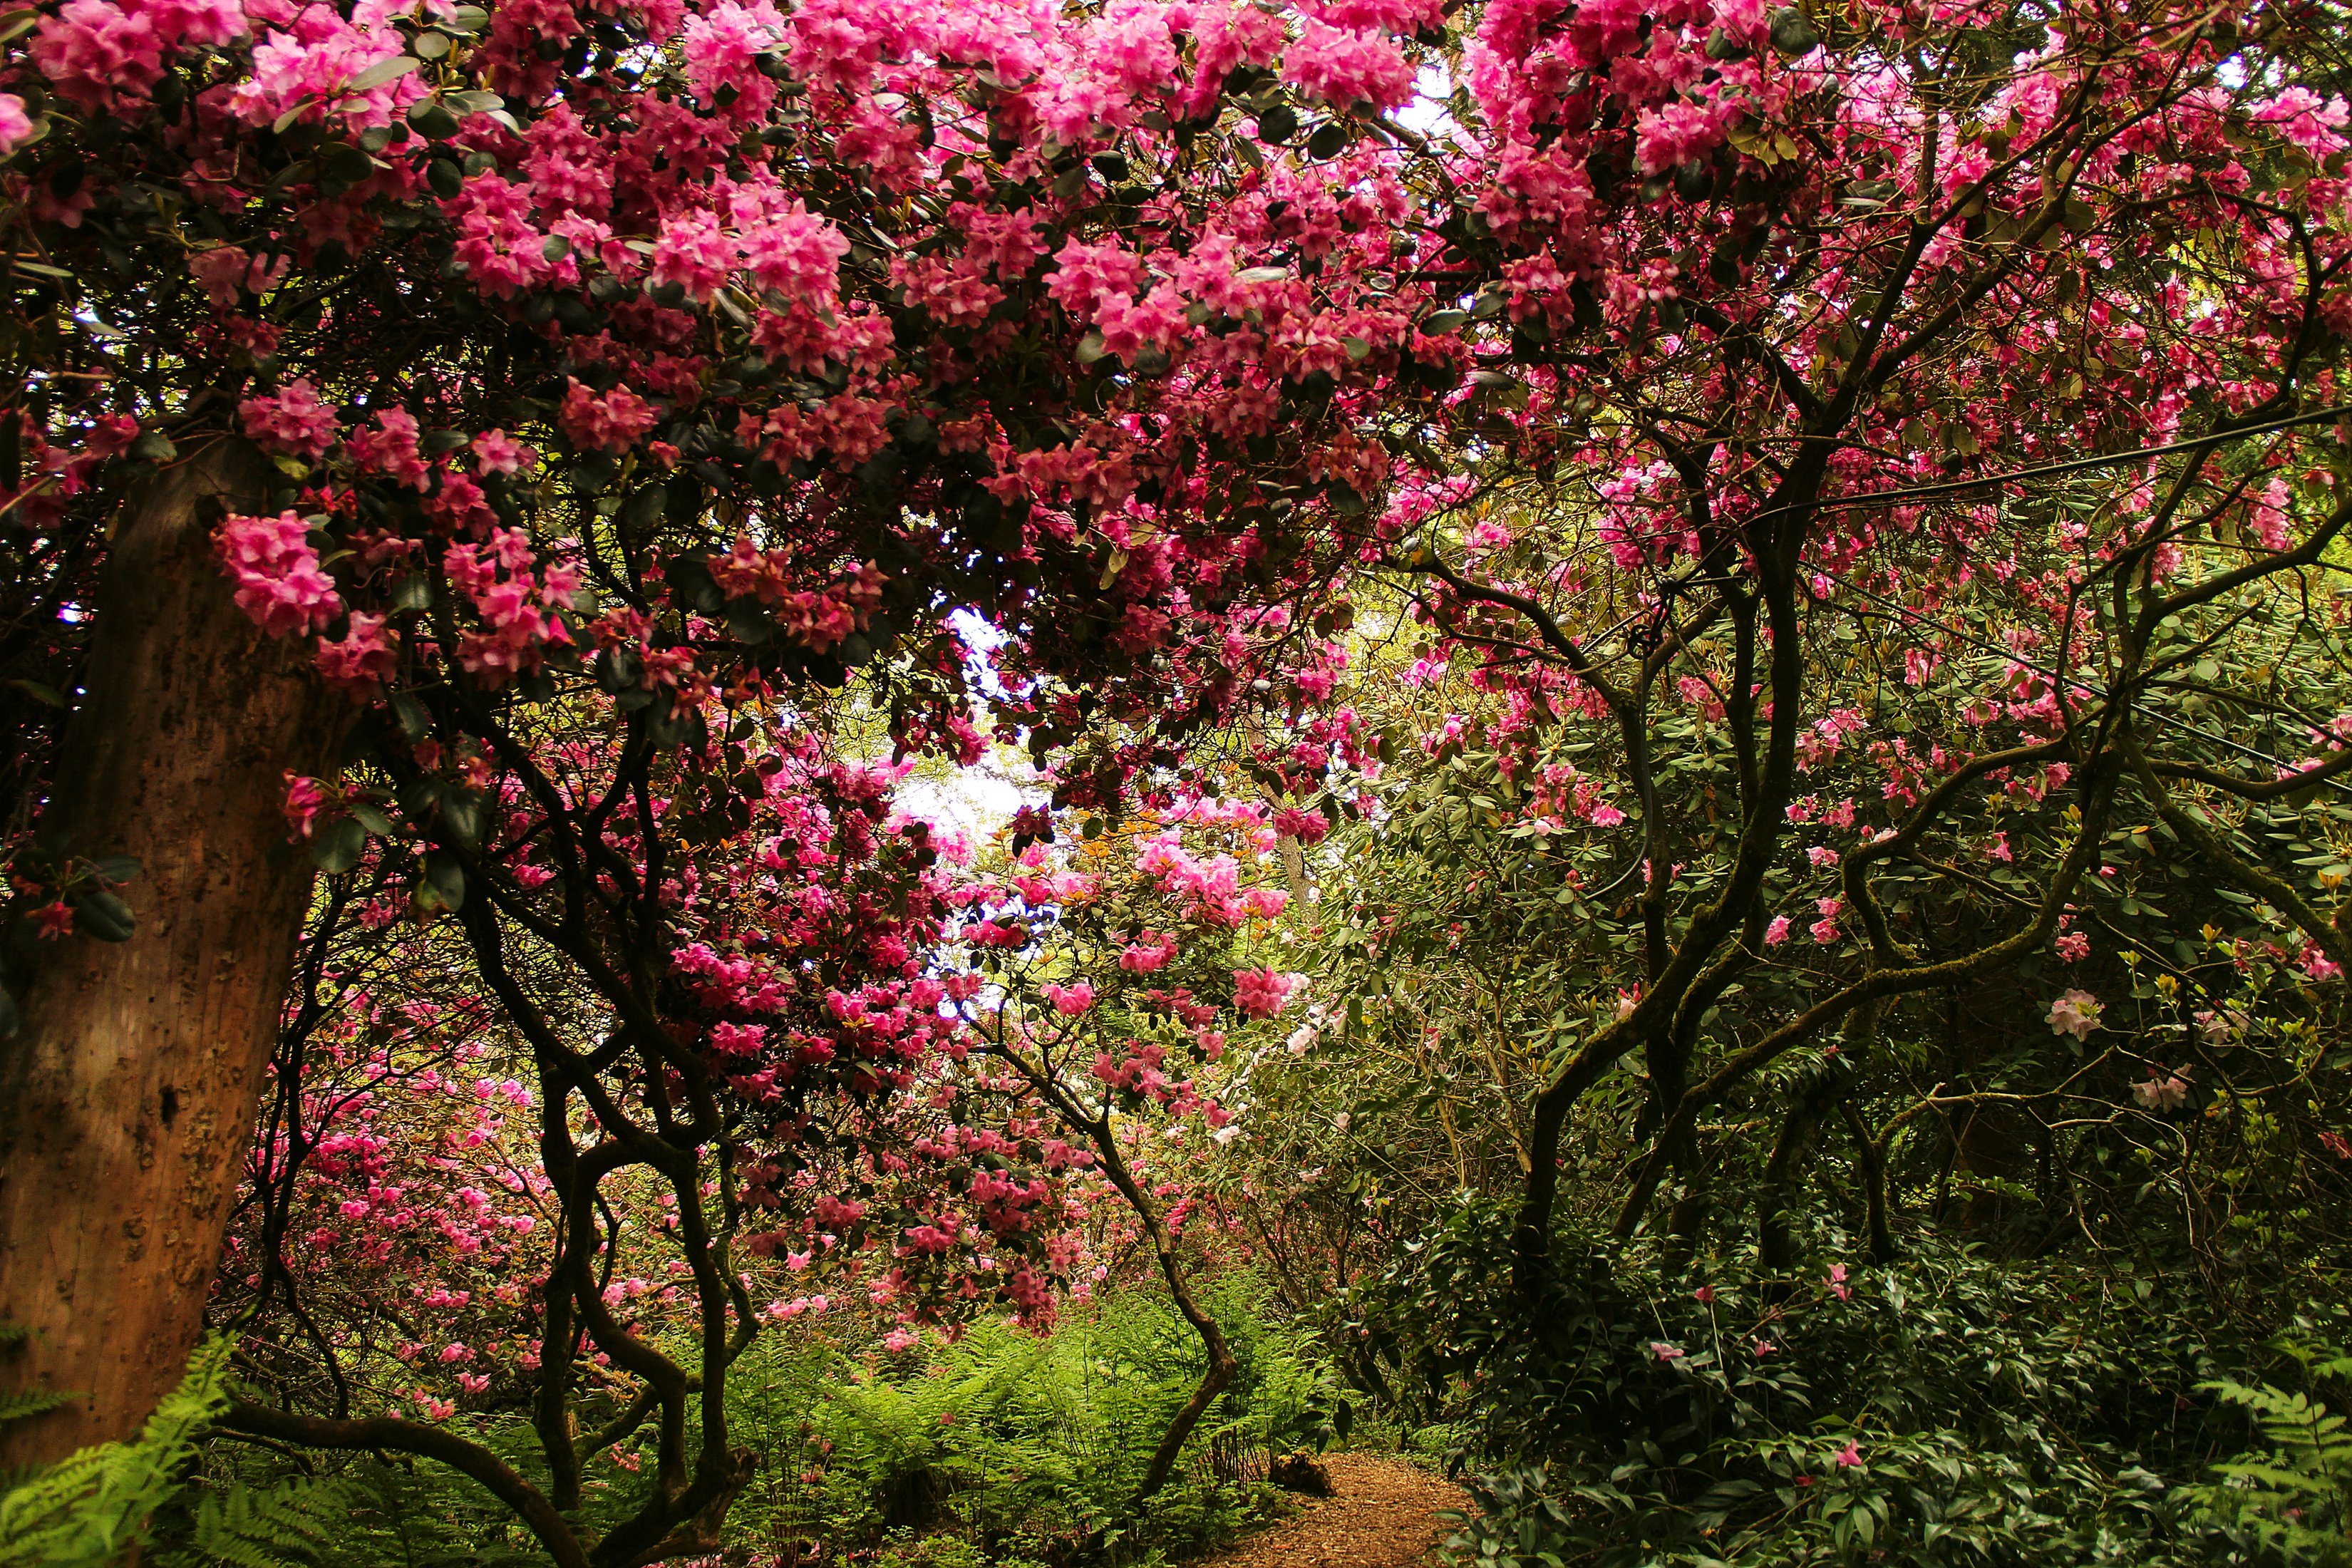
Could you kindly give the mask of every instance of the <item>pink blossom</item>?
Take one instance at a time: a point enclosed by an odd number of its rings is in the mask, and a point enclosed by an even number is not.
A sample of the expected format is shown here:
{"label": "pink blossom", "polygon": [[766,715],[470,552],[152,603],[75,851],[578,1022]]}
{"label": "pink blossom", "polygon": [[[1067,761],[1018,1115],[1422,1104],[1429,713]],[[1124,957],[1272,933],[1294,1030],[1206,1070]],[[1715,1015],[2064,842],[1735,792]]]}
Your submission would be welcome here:
{"label": "pink blossom", "polygon": [[266,449],[315,458],[324,454],[340,437],[341,423],[333,410],[319,403],[315,387],[307,378],[291,381],[278,394],[245,399],[238,406],[244,432]]}
{"label": "pink blossom", "polygon": [[1836,898],[1823,898],[1816,900],[1816,907],[1821,918],[1808,930],[1815,942],[1824,945],[1836,942],[1840,936],[1838,920],[1842,910],[1842,900]]}
{"label": "pink blossom", "polygon": [[2305,87],[2295,86],[2253,106],[2257,120],[2275,125],[2281,135],[2314,158],[2324,158],[2347,146],[2346,139],[2337,133],[2352,117],[2342,94],[2324,100]]}
{"label": "pink blossom", "polygon": [[267,634],[277,637],[324,629],[343,608],[333,582],[320,568],[319,556],[309,542],[309,523],[289,510],[274,518],[231,515],[219,527],[215,542],[216,555],[236,586],[235,601]]}
{"label": "pink blossom", "polygon": [[356,611],[350,616],[346,635],[339,640],[320,640],[314,653],[314,661],[322,677],[357,699],[371,698],[398,668],[398,637],[387,629],[385,616]]}
{"label": "pink blossom", "polygon": [[1308,18],[1284,60],[1282,75],[1317,100],[1340,110],[1365,103],[1381,110],[1395,109],[1411,100],[1414,86],[1414,71],[1392,41],[1377,32],[1342,29]]}
{"label": "pink blossom", "polygon": [[1864,1463],[1855,1440],[1849,1440],[1843,1447],[1835,1457],[1835,1463],[1842,1468],[1860,1468]]}
{"label": "pink blossom", "polygon": [[1769,925],[1764,937],[1765,943],[1769,946],[1780,945],[1788,940],[1791,923],[1787,916],[1774,916]]}
{"label": "pink blossom", "polygon": [[34,125],[23,100],[16,94],[0,92],[0,158],[5,158],[32,137]]}
{"label": "pink blossom", "polygon": [[514,474],[535,462],[539,457],[535,449],[512,438],[501,429],[492,429],[475,436],[470,444],[477,461],[484,472]]}
{"label": "pink blossom", "polygon": [[558,416],[566,434],[581,447],[614,453],[625,452],[657,421],[658,411],[623,385],[601,396],[575,379],[571,379]]}
{"label": "pink blossom", "polygon": [[716,216],[706,211],[693,211],[664,222],[654,253],[650,276],[655,283],[677,283],[692,300],[707,301],[740,260],[737,245],[720,231]]}
{"label": "pink blossom", "polygon": [[1247,1016],[1262,1018],[1274,1016],[1282,1011],[1297,983],[1297,976],[1264,968],[1234,971],[1236,1007]]}
{"label": "pink blossom", "polygon": [[776,291],[791,300],[822,304],[836,295],[839,259],[848,252],[849,241],[830,222],[807,213],[797,199],[789,209],[745,228],[739,237],[746,267],[762,289]]}
{"label": "pink blossom", "polygon": [[1320,843],[1329,830],[1328,821],[1322,814],[1294,807],[1286,807],[1274,813],[1272,825],[1276,833],[1297,839],[1302,846],[1312,847]]}
{"label": "pink blossom", "polygon": [[108,0],[69,0],[57,14],[43,22],[29,51],[35,66],[58,95],[86,112],[128,113],[146,99],[162,72],[166,41],[148,11],[129,12]]}
{"label": "pink blossom", "polygon": [[1139,973],[1155,972],[1164,967],[1176,953],[1176,944],[1173,939],[1148,930],[1137,942],[1125,946],[1118,959],[1118,966],[1122,971]]}
{"label": "pink blossom", "polygon": [[1056,1013],[1068,1016],[1081,1016],[1090,1010],[1095,1001],[1095,990],[1088,982],[1081,981],[1069,986],[1048,984],[1043,987],[1044,993]]}

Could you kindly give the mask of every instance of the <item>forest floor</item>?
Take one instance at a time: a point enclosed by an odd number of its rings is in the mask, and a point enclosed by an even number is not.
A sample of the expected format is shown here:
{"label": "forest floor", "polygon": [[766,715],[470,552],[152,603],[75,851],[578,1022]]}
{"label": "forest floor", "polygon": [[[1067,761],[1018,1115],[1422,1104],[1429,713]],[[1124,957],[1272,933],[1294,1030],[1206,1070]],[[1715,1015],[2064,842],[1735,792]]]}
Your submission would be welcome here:
{"label": "forest floor", "polygon": [[1421,1568],[1433,1546],[1455,1527],[1434,1517],[1437,1510],[1465,1508],[1467,1500],[1456,1488],[1402,1458],[1377,1453],[1332,1453],[1320,1460],[1330,1476],[1332,1497],[1299,1499],[1300,1510],[1284,1522],[1255,1533],[1211,1562],[1207,1568]]}

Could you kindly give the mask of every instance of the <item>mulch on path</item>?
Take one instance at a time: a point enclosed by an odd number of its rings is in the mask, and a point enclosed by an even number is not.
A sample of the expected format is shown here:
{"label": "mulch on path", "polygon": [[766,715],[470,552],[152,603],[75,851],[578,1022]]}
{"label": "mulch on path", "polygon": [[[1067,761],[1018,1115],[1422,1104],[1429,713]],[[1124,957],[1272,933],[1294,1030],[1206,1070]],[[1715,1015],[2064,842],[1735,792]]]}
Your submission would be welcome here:
{"label": "mulch on path", "polygon": [[1334,1493],[1328,1499],[1301,1498],[1299,1513],[1278,1525],[1253,1534],[1212,1562],[1212,1568],[1420,1568],[1437,1542],[1457,1527],[1433,1517],[1437,1510],[1466,1508],[1465,1495],[1456,1488],[1401,1458],[1378,1454],[1336,1453],[1322,1457]]}

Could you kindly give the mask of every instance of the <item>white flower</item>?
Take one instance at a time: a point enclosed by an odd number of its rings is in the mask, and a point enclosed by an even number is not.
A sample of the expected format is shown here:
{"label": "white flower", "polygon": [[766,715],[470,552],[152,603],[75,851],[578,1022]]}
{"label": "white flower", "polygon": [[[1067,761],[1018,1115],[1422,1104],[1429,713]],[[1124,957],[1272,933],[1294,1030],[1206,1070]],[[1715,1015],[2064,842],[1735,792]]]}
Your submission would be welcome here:
{"label": "white flower", "polygon": [[2053,1034],[2073,1036],[2078,1039],[2084,1038],[2100,1026],[2100,1005],[2091,994],[2079,990],[2070,990],[2051,1005],[2047,1018]]}

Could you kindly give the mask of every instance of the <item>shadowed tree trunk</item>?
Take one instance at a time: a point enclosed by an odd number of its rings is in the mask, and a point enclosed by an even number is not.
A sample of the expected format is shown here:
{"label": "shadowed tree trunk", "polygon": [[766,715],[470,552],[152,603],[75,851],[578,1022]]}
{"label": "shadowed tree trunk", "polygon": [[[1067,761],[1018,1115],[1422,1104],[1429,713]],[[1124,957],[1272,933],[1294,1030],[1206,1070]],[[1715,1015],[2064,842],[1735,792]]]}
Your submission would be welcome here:
{"label": "shadowed tree trunk", "polygon": [[0,1426],[0,1468],[52,1461],[82,1446],[131,1436],[181,1374],[199,1331],[282,1002],[312,874],[307,857],[282,853],[284,772],[320,773],[339,744],[351,706],[321,686],[292,649],[265,637],[237,608],[209,547],[214,498],[242,510],[261,506],[269,475],[259,455],[241,442],[217,441],[134,494],[118,519],[97,608],[83,700],[69,722],[41,834],[78,856],[131,855],[142,868],[122,894],[136,912],[136,931],[120,944],[68,935],[42,953],[21,998],[21,1031],[0,1046],[0,1318],[31,1330],[23,1344],[0,1355],[0,1389],[73,1395],[52,1412]]}

